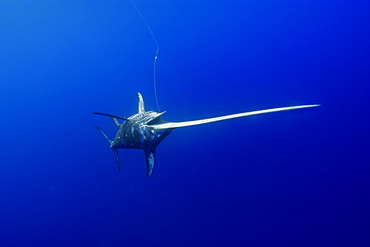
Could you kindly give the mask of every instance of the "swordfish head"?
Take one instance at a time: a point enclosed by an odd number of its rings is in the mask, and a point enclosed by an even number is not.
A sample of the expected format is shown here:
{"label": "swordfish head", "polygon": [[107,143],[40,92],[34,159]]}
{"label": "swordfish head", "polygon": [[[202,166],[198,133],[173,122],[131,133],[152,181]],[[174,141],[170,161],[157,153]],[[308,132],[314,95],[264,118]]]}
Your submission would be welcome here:
{"label": "swordfish head", "polygon": [[[120,169],[120,162],[117,150],[118,148],[129,149],[140,149],[144,150],[146,161],[146,176],[150,176],[153,170],[155,161],[155,152],[156,148],[166,136],[170,134],[173,128],[159,129],[158,130],[150,127],[152,125],[156,125],[166,123],[161,117],[165,112],[161,113],[150,111],[145,111],[143,96],[138,92],[138,113],[133,115],[128,118],[125,118],[109,114],[93,112],[94,114],[103,115],[110,117],[118,128],[117,134],[113,140],[110,140],[104,132],[99,127],[95,126],[102,134],[108,142],[115,155],[119,171]],[[121,124],[117,119],[125,120]]]}
{"label": "swordfish head", "polygon": [[[155,152],[156,148],[166,136],[170,134],[173,129],[183,127],[206,124],[231,119],[245,117],[254,115],[298,109],[315,107],[319,106],[318,104],[310,105],[302,105],[267,109],[240,113],[217,117],[181,122],[167,122],[160,117],[166,112],[161,113],[150,111],[145,111],[143,96],[138,92],[138,113],[128,118],[124,118],[119,116],[104,113],[94,112],[92,113],[110,117],[118,129],[115,139],[111,140],[108,137],[99,127],[95,126],[101,133],[107,141],[115,155],[119,171],[120,169],[120,162],[117,150],[118,148],[129,149],[140,149],[144,150],[146,161],[146,176],[151,176],[154,167],[155,159]],[[117,120],[123,120],[122,124]]]}
{"label": "swordfish head", "polygon": [[166,122],[160,117],[163,113],[159,113],[152,111],[147,111],[136,114],[130,117],[120,125],[117,133],[111,145],[112,148],[140,149],[147,150],[154,150],[160,143],[171,131],[171,129],[156,130],[150,127],[151,124],[161,124]]}

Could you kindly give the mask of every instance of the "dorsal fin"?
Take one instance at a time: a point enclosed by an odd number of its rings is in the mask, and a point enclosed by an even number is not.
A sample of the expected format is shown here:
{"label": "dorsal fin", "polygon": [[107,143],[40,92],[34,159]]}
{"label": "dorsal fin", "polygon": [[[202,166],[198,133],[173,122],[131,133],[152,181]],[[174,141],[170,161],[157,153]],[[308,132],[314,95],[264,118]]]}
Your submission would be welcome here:
{"label": "dorsal fin", "polygon": [[144,113],[145,111],[144,101],[142,95],[139,93],[137,93],[138,99],[138,113]]}

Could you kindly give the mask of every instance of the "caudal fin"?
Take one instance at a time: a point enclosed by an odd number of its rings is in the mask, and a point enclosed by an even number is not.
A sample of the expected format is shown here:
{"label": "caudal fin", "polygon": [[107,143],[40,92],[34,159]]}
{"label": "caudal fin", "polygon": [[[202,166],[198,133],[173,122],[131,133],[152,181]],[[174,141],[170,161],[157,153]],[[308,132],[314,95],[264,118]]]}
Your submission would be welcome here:
{"label": "caudal fin", "polygon": [[120,171],[120,161],[118,153],[117,148],[112,147],[112,140],[110,140],[108,136],[97,126],[94,126],[95,128],[99,130],[99,131],[107,141],[109,145],[115,156],[117,163],[118,167],[118,171]]}
{"label": "caudal fin", "polygon": [[119,123],[117,119],[119,119],[127,121],[129,119],[122,117],[110,114],[102,113],[98,112],[94,112],[92,113],[98,115],[107,116],[111,118],[111,119],[117,127],[118,128],[120,128],[121,124]]}

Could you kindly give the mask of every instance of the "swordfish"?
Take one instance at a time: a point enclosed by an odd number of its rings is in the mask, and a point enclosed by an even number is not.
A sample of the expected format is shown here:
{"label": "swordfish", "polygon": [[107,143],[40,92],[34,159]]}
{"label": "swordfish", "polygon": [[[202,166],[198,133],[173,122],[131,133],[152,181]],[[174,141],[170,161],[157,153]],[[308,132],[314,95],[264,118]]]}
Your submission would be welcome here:
{"label": "swordfish", "polygon": [[[165,137],[166,137],[176,128],[192,126],[210,123],[225,120],[261,114],[284,111],[298,109],[316,107],[320,104],[294,106],[274,108],[247,112],[234,114],[223,116],[191,121],[179,122],[169,122],[162,119],[161,117],[165,112],[160,113],[153,111],[145,111],[144,101],[141,94],[137,92],[138,100],[138,113],[126,118],[120,116],[97,112],[92,113],[109,117],[111,119],[118,129],[115,137],[112,141],[98,126],[95,126],[104,137],[108,143],[115,156],[119,172],[120,170],[120,161],[117,149],[119,148],[128,149],[140,149],[144,151],[146,160],[146,176],[150,177],[152,174],[155,162],[155,152],[157,147]],[[121,124],[119,120],[124,120]]]}

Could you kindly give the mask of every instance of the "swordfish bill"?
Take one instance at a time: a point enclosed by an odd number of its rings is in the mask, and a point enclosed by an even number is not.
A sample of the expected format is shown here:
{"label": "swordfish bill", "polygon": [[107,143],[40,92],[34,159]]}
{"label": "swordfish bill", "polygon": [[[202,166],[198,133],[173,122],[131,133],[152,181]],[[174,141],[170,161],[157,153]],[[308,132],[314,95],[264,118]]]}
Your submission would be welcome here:
{"label": "swordfish bill", "polygon": [[189,121],[181,122],[169,122],[161,124],[151,125],[149,126],[152,128],[157,130],[184,127],[192,126],[210,123],[221,121],[225,120],[238,118],[262,114],[276,112],[292,110],[297,109],[307,108],[321,106],[318,104],[315,104],[311,105],[306,105],[294,106],[286,107],[274,108],[262,110],[247,112],[234,114],[223,116],[217,117],[198,120]]}

